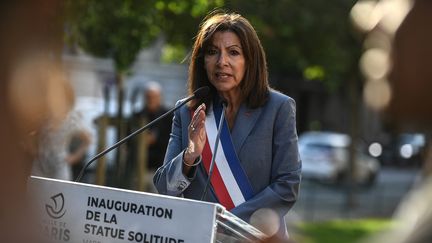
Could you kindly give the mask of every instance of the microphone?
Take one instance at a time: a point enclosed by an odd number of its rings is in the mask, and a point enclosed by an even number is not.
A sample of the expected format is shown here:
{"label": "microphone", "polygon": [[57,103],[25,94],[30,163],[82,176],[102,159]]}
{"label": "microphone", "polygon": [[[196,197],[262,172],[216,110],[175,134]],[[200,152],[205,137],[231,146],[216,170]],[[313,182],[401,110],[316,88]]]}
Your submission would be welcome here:
{"label": "microphone", "polygon": [[220,135],[222,128],[223,123],[225,115],[226,105],[227,107],[227,101],[223,98],[221,98],[222,108],[223,108],[222,111],[220,120],[218,125],[218,129],[213,151],[214,151],[210,164],[209,169],[208,177],[204,189],[203,193],[201,197],[201,201],[203,200],[206,195],[211,179],[213,172],[215,161],[215,159],[217,152],[220,139]]}
{"label": "microphone", "polygon": [[142,127],[129,135],[120,140],[116,143],[93,157],[93,158],[89,160],[81,170],[75,181],[76,182],[80,182],[81,179],[84,174],[86,169],[95,161],[112,150],[118,147],[133,137],[152,126],[160,120],[164,118],[172,113],[193,99],[199,99],[203,98],[208,94],[210,90],[208,86],[204,86],[199,88],[190,96],[185,99],[179,104],[159,117],[155,119],[143,127]]}

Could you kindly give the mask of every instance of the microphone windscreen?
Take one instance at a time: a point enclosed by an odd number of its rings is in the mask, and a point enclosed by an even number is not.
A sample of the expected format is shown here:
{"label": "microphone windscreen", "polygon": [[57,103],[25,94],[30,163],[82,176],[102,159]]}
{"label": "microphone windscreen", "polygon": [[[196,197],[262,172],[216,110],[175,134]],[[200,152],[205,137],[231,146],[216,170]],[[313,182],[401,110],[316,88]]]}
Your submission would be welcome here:
{"label": "microphone windscreen", "polygon": [[204,97],[209,93],[210,89],[208,86],[203,86],[205,87],[201,87],[197,89],[194,93],[194,98],[200,99]]}

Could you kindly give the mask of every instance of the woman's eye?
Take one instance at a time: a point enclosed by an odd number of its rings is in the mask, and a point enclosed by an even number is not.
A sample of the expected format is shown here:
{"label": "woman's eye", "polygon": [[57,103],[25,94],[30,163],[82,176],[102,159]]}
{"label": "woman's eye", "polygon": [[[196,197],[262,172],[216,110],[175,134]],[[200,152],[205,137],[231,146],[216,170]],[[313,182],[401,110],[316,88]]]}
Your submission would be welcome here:
{"label": "woman's eye", "polygon": [[213,55],[217,53],[218,52],[214,49],[210,49],[206,51],[208,52],[205,54],[209,55]]}
{"label": "woman's eye", "polygon": [[230,53],[232,55],[238,55],[241,53],[239,51],[235,50],[231,50]]}

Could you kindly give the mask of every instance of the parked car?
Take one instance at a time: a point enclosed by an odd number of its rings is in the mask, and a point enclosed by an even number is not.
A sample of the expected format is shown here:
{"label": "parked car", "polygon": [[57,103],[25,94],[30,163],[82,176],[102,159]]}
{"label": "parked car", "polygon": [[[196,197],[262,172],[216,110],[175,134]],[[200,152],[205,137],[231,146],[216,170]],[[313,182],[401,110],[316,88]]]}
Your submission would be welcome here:
{"label": "parked car", "polygon": [[376,141],[370,144],[368,151],[370,155],[380,160],[381,164],[386,165],[411,166],[420,166],[424,160],[424,156],[426,145],[426,138],[424,134],[418,133],[403,133],[392,136],[394,137],[386,140]]}
{"label": "parked car", "polygon": [[[303,178],[310,179],[316,179],[322,181],[334,183],[343,182],[349,174],[349,147],[351,140],[348,135],[334,132],[305,132],[299,136],[299,150],[302,161],[302,172]],[[380,165],[378,160],[357,149],[354,164],[354,182],[358,184],[369,185],[373,184],[379,172]]]}
{"label": "parked car", "polygon": [[426,139],[424,135],[419,133],[404,133],[399,135],[398,139],[397,148],[397,160],[396,162],[400,165],[407,165],[411,164],[414,165],[418,165],[422,163],[426,143]]}

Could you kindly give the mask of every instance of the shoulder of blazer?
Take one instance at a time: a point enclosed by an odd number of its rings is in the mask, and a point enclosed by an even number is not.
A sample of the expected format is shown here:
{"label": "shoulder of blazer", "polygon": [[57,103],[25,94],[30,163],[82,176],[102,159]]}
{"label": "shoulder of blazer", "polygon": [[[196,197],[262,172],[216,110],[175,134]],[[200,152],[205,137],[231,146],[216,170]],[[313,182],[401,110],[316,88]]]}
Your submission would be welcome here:
{"label": "shoulder of blazer", "polygon": [[273,89],[270,89],[268,100],[268,103],[271,105],[281,105],[287,102],[293,105],[295,105],[295,100],[288,96],[280,92]]}
{"label": "shoulder of blazer", "polygon": [[[189,105],[185,104],[176,111],[175,110],[175,114],[185,114],[190,113]],[[175,106],[177,106],[185,100],[188,98],[184,98],[179,100],[175,103]]]}

